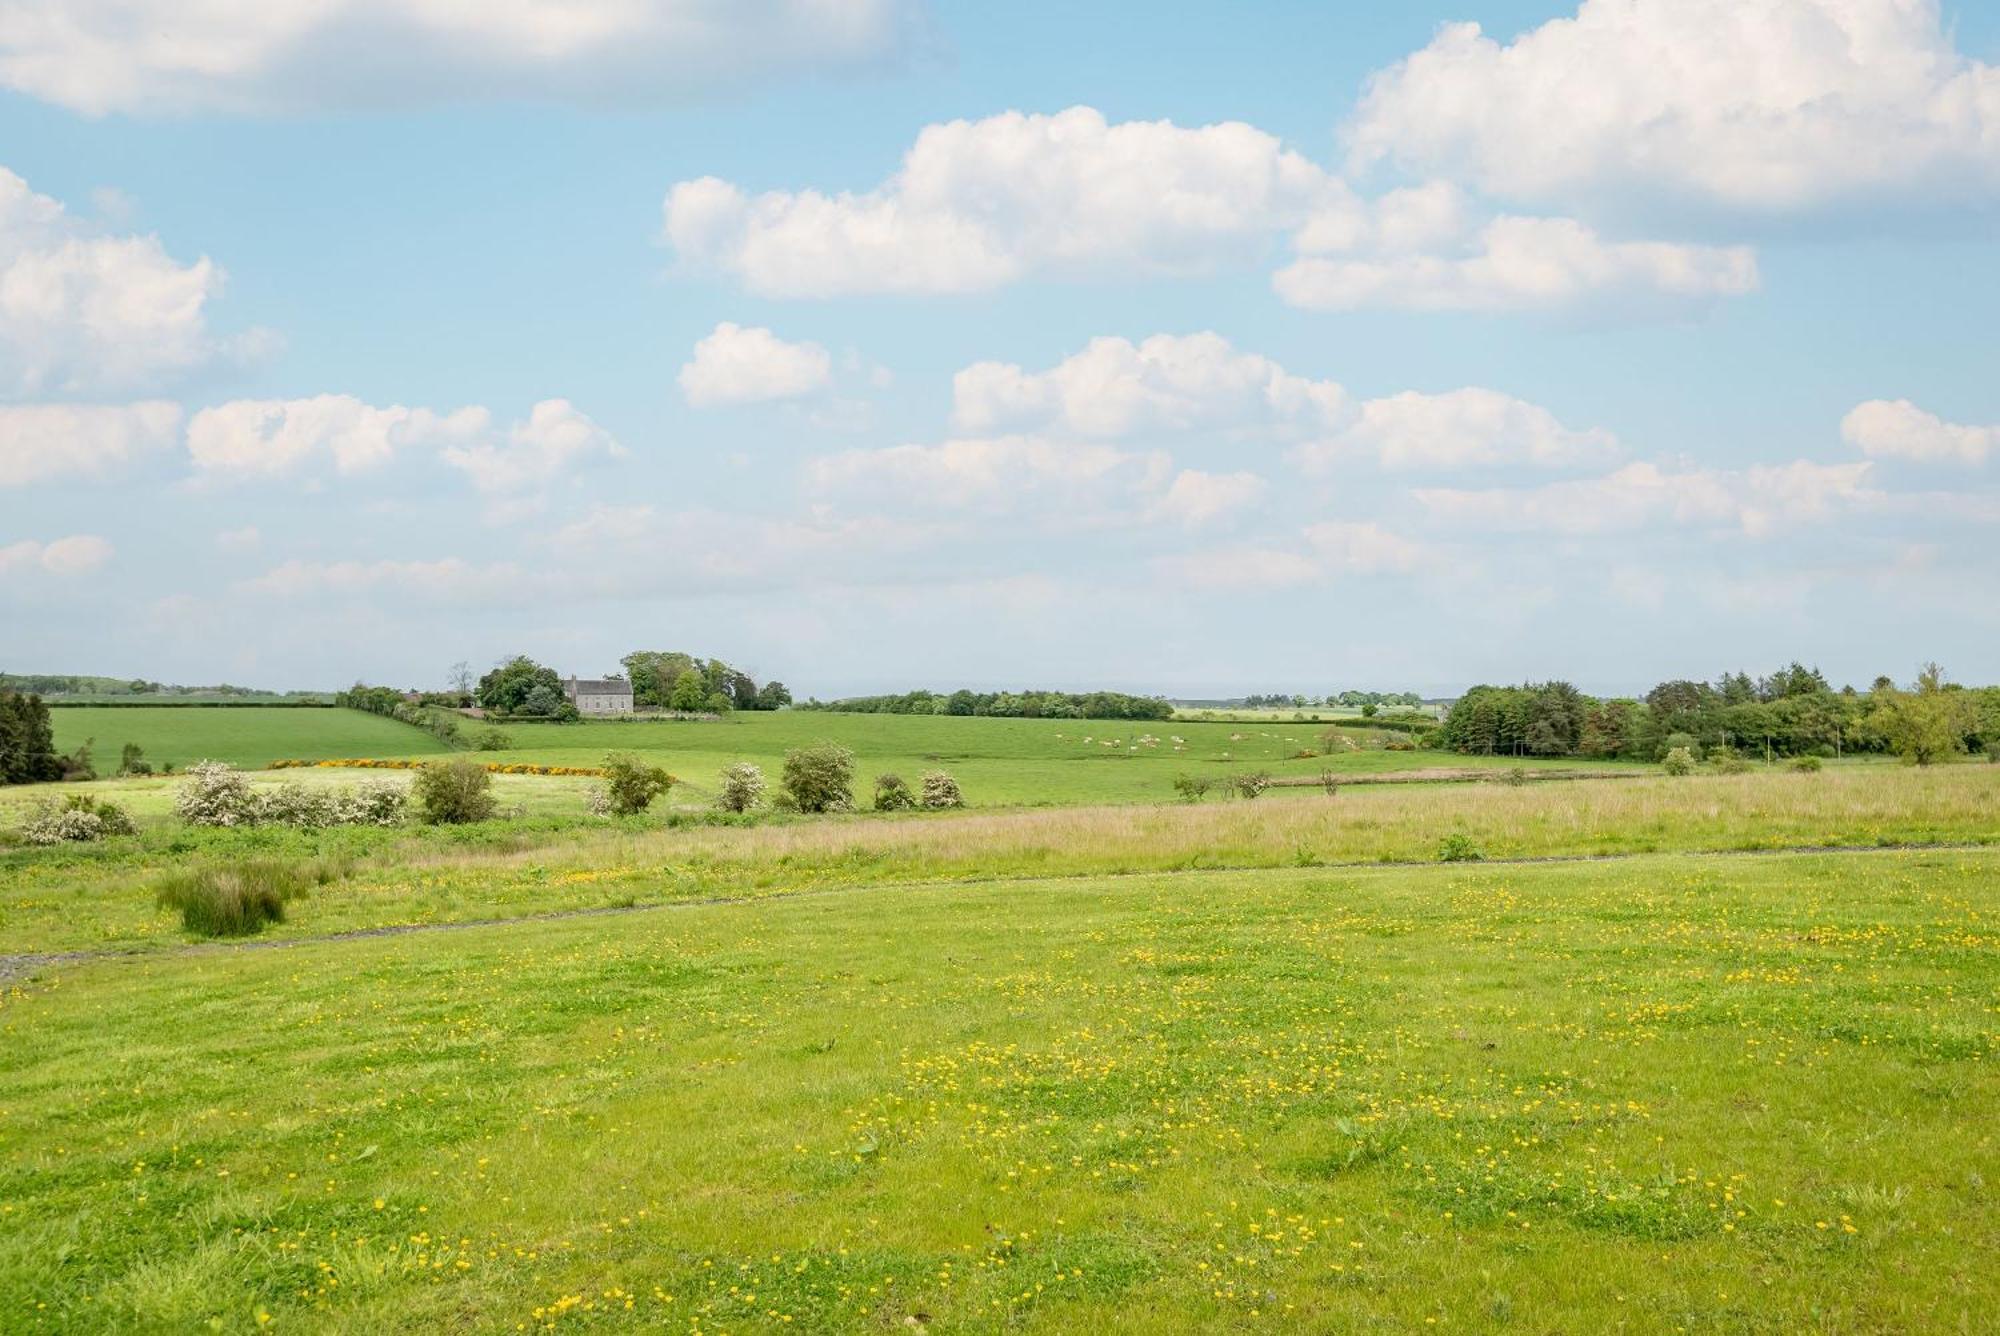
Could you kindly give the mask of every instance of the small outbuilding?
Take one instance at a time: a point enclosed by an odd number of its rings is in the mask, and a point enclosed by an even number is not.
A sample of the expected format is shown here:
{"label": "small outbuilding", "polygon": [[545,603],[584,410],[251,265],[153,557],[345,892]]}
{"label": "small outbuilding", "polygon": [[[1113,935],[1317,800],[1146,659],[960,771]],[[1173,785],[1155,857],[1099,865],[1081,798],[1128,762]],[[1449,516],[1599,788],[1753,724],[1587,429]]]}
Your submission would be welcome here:
{"label": "small outbuilding", "polygon": [[565,696],[581,715],[588,716],[630,715],[634,710],[633,688],[630,681],[622,678],[600,679],[580,679],[572,676],[564,682]]}

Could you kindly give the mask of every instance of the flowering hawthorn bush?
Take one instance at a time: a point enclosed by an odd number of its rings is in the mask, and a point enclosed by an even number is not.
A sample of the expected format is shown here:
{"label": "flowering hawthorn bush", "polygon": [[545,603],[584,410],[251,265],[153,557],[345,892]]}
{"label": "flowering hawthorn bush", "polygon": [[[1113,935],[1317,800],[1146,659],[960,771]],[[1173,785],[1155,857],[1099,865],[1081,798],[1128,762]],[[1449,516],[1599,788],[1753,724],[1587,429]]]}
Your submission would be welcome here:
{"label": "flowering hawthorn bush", "polygon": [[948,772],[936,771],[925,774],[922,779],[920,801],[923,808],[931,810],[940,810],[964,807],[964,800],[957,781]]}
{"label": "flowering hawthorn bush", "polygon": [[70,795],[59,803],[46,801],[38,805],[33,815],[22,829],[22,835],[30,844],[49,846],[67,842],[93,842],[106,836],[135,834],[136,827],[127,813],[115,804],[94,799],[87,795]]}
{"label": "flowering hawthorn bush", "polygon": [[766,779],[760,767],[751,762],[736,762],[723,767],[720,773],[720,785],[715,804],[721,809],[741,813],[756,807],[761,801],[766,788]]}

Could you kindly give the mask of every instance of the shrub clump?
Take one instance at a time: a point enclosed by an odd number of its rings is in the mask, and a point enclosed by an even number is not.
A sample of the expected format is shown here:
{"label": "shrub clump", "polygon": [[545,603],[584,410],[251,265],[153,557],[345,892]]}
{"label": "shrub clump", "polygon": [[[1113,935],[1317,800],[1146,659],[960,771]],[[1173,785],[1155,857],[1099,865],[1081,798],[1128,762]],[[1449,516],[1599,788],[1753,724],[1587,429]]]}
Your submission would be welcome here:
{"label": "shrub clump", "polygon": [[245,774],[223,763],[205,761],[190,767],[176,794],[176,810],[181,819],[196,826],[227,827],[273,824],[311,830],[341,825],[393,826],[402,821],[407,797],[393,784],[373,784],[341,790],[291,783],[255,788]]}
{"label": "shrub clump", "polygon": [[917,800],[908,783],[896,774],[881,774],[875,780],[873,804],[876,811],[901,811],[916,808]]}
{"label": "shrub clump", "polygon": [[184,779],[176,791],[175,806],[177,815],[189,825],[227,827],[251,824],[254,820],[254,802],[249,778],[226,763],[205,760],[188,767]]}
{"label": "shrub clump", "polygon": [[1340,779],[1337,773],[1332,771],[1323,771],[1319,776],[1319,782],[1327,797],[1337,797],[1340,786]]}
{"label": "shrub clump", "polygon": [[1802,755],[1793,760],[1790,767],[1793,771],[1803,773],[1818,773],[1823,767],[1823,760],[1817,755]]}
{"label": "shrub clump", "polygon": [[1210,778],[1180,774],[1173,781],[1173,787],[1181,801],[1191,803],[1202,802],[1213,786]]}
{"label": "shrub clump", "polygon": [[1694,772],[1696,763],[1692,752],[1689,747],[1679,746],[1668,750],[1661,762],[1664,772],[1671,776],[1687,776]]}
{"label": "shrub clump", "polygon": [[475,823],[491,819],[497,810],[497,803],[491,791],[491,776],[482,766],[474,762],[454,760],[427,764],[420,769],[412,787],[412,793],[420,820],[430,825]]}
{"label": "shrub clump", "polygon": [[611,754],[604,761],[605,782],[592,807],[608,815],[629,816],[645,811],[656,797],[667,792],[676,782],[675,777],[662,768],[645,766],[636,756],[629,754]]}
{"label": "shrub clump", "polygon": [[947,772],[935,771],[924,774],[921,783],[920,803],[926,810],[942,810],[962,808],[965,804],[962,792],[955,778]]}
{"label": "shrub clump", "polygon": [[31,845],[50,846],[68,842],[92,842],[110,836],[136,834],[136,827],[124,809],[113,803],[82,794],[72,794],[57,802],[41,802],[22,829],[22,836]]}
{"label": "shrub clump", "polygon": [[755,808],[761,801],[766,788],[766,779],[760,767],[751,762],[736,762],[722,767],[715,806],[723,810],[741,813]]}
{"label": "shrub clump", "polygon": [[1437,861],[1447,863],[1484,861],[1485,854],[1465,832],[1454,832],[1444,838],[1438,849]]}
{"label": "shrub clump", "polygon": [[1750,768],[1750,763],[1733,749],[1726,746],[1710,749],[1709,761],[1716,773],[1732,775],[1746,773]]}
{"label": "shrub clump", "polygon": [[1236,775],[1231,781],[1237,794],[1244,799],[1255,799],[1270,787],[1272,780],[1268,773],[1260,771]]}
{"label": "shrub clump", "polygon": [[786,754],[780,784],[801,812],[811,813],[851,810],[855,758],[850,750],[831,743],[791,750]]}
{"label": "shrub clump", "polygon": [[169,873],[158,885],[156,900],[160,907],[179,911],[185,931],[204,937],[241,936],[256,933],[267,923],[283,921],[286,903],[307,893],[313,886],[326,884],[345,874],[345,867],[321,861],[298,863],[275,860],[254,860],[228,867],[200,867]]}

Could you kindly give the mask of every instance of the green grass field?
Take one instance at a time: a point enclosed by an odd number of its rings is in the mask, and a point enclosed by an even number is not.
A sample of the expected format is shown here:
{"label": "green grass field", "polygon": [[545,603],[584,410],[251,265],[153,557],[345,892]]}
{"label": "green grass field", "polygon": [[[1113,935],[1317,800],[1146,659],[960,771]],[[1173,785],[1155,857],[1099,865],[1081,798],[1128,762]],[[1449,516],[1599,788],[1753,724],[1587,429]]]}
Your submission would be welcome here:
{"label": "green grass field", "polygon": [[[825,740],[854,749],[864,787],[879,773],[894,772],[913,782],[926,770],[945,768],[958,777],[970,802],[980,806],[1162,801],[1171,797],[1173,777],[1183,772],[1219,778],[1251,769],[1304,778],[1328,770],[1358,776],[1431,769],[1633,769],[1604,763],[1535,761],[1382,750],[1379,730],[1349,729],[1329,749],[1321,736],[1333,725],[1284,720],[1129,724],[1091,721],[784,712],[743,712],[719,722],[645,721],[507,725],[512,748],[479,754],[479,759],[593,767],[612,751],[636,751],[684,780],[683,796],[708,794],[722,765],[753,760],[775,775],[787,750]],[[256,767],[281,758],[405,758],[437,755],[444,747],[421,729],[352,710],[178,708],[56,709],[57,745],[65,751],[94,736],[98,759],[114,763],[123,741],[139,741],[149,758],[182,764],[205,757]]]}
{"label": "green grass field", "polygon": [[278,759],[437,755],[447,749],[423,730],[381,717],[347,709],[166,706],[78,706],[50,710],[57,748],[66,753],[89,741],[99,770],[115,770],[122,746],[136,742],[156,769],[169,763],[178,768],[207,758],[254,769]]}
{"label": "green grass field", "polygon": [[1519,866],[1217,872],[844,891],[785,900],[65,966],[15,989],[0,1007],[0,1311],[9,1330],[311,1330],[1104,1331],[1313,1330],[1982,1331],[2000,1314],[1996,1041],[1998,853],[1908,852]]}
{"label": "green grass field", "polygon": [[[1180,754],[1054,722],[775,715],[716,725],[599,724],[521,734],[584,744],[482,757],[585,764],[640,743],[682,773],[832,734],[888,769],[945,740],[976,804],[966,812],[717,819],[692,778],[663,809],[615,821],[584,814],[585,779],[499,776],[504,819],[467,827],[193,830],[170,818],[174,779],[114,779],[76,788],[130,805],[139,835],[59,848],[0,847],[0,1330],[890,1332],[1289,1331],[1973,1332],[1999,1322],[2000,1172],[2000,767],[1863,765],[1680,778],[1609,770],[1527,784],[1374,784],[1187,805],[1144,801],[1182,767],[1281,766],[1289,729],[1161,727]],[[154,896],[165,878],[264,859],[324,873],[250,941],[198,942]],[[197,716],[288,715],[383,726],[406,751],[430,739],[404,724],[328,711],[161,711],[169,738]],[[256,783],[408,783],[405,773],[310,769],[257,774]],[[1334,759],[1354,774],[1441,758],[1370,750]],[[0,828],[48,792],[0,790]],[[1441,864],[1446,841],[1490,861]]]}

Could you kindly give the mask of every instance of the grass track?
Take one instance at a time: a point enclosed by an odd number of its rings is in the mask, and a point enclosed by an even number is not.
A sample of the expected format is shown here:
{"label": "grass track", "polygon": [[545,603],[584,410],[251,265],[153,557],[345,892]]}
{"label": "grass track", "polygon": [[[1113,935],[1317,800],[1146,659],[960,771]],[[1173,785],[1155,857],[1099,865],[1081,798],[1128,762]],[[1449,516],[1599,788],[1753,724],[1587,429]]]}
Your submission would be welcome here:
{"label": "grass track", "polygon": [[710,1330],[935,1330],[1101,1331],[1144,1311],[1149,1330],[1298,1329],[1881,1331],[1988,1329],[1996,1308],[1995,1131],[1998,853],[1913,852],[1746,860],[1662,857],[1562,866],[1318,869],[918,888],[60,969],[0,1005],[0,1079],[0,1308],[13,1330],[247,1328],[264,1312],[281,1328],[618,1329],[663,1321]]}

